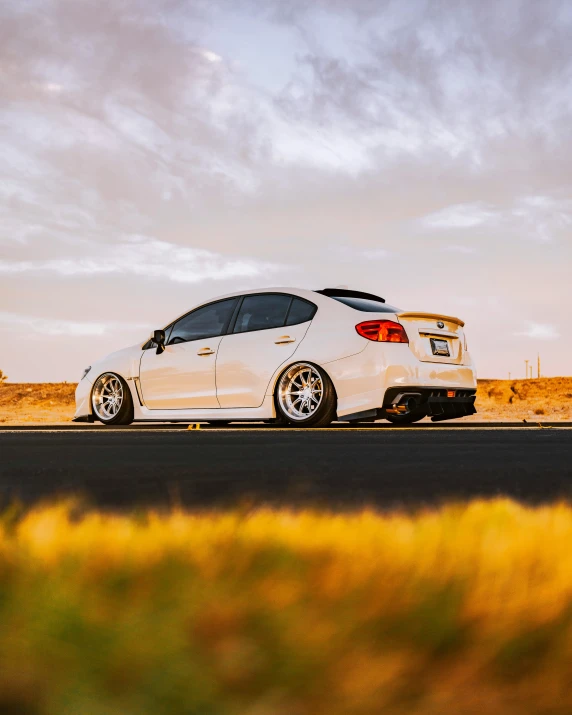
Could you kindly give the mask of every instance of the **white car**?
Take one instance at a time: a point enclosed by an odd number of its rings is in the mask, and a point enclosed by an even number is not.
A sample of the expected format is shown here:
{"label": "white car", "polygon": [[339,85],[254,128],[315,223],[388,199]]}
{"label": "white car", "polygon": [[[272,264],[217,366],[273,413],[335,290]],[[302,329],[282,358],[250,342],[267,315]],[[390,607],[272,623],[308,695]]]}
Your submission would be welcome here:
{"label": "white car", "polygon": [[76,421],[99,421],[107,425],[125,425],[134,421],[203,422],[222,424],[239,421],[265,421],[303,427],[323,427],[335,420],[358,422],[385,419],[400,423],[411,423],[430,415],[434,422],[475,413],[476,375],[460,319],[427,313],[401,311],[373,294],[337,288],[314,291],[288,287],[243,292],[220,297],[198,306],[165,326],[145,342],[111,354],[86,369],[76,391]]}

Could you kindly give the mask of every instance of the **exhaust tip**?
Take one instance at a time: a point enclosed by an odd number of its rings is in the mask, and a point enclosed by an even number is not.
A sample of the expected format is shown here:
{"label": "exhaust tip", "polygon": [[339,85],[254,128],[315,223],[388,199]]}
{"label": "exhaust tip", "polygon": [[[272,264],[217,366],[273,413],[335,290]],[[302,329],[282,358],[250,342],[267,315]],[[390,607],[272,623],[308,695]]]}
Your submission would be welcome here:
{"label": "exhaust tip", "polygon": [[417,393],[402,393],[397,395],[391,407],[386,410],[387,413],[395,415],[406,415],[415,410],[419,406],[421,395]]}
{"label": "exhaust tip", "polygon": [[413,411],[416,407],[418,403],[417,399],[413,396],[409,396],[411,397],[404,397],[401,402],[400,404],[406,408],[407,412],[409,412]]}

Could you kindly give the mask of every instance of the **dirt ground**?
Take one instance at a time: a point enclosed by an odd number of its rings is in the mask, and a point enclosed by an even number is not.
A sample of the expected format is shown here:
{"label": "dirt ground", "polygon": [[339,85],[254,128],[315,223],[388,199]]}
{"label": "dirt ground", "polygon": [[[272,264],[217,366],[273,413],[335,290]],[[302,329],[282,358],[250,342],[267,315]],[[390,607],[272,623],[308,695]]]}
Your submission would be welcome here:
{"label": "dirt ground", "polygon": [[479,380],[477,398],[477,415],[471,418],[484,421],[500,420],[555,421],[572,421],[572,376],[523,380]]}
{"label": "dirt ground", "polygon": [[74,396],[76,383],[3,383],[0,387],[0,424],[11,424],[15,425],[24,424],[54,424],[69,423],[73,417],[75,410]]}
{"label": "dirt ground", "polygon": [[[519,421],[526,420],[530,422],[555,421],[572,421],[572,377],[557,377],[525,380],[479,380],[477,403],[478,414],[463,421]],[[68,424],[74,415],[74,383],[2,383],[0,387],[0,425]]]}

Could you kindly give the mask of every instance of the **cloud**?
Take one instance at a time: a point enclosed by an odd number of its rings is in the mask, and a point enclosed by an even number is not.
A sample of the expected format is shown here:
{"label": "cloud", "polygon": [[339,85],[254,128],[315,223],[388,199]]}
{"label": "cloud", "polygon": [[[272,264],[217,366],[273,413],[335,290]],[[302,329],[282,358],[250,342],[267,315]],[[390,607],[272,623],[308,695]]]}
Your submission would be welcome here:
{"label": "cloud", "polygon": [[[465,317],[478,327],[487,289],[492,284],[513,325],[530,317],[530,285],[534,285],[536,318],[562,322],[569,299],[567,268],[572,260],[572,203],[570,197],[572,97],[572,14],[568,0],[472,0],[462,3],[437,3],[424,0],[327,0],[282,2],[131,0],[103,4],[90,0],[10,0],[0,4],[0,152],[0,303],[34,315],[36,310],[51,320],[104,325],[109,314],[149,315],[153,322],[211,294],[264,284],[283,274],[299,285],[350,284],[376,293],[380,285],[393,302],[455,312],[457,301],[475,301]],[[457,283],[435,285],[434,276],[456,261],[454,252],[471,258]],[[100,281],[106,287],[94,301],[88,289]],[[347,236],[345,251],[331,236]],[[500,359],[483,350],[485,365]],[[90,347],[90,335],[72,343]]]}
{"label": "cloud", "polygon": [[64,276],[130,274],[145,279],[160,279],[184,283],[196,283],[207,280],[220,280],[241,277],[267,276],[278,271],[281,267],[276,264],[244,258],[226,258],[213,252],[176,245],[146,237],[133,237],[117,245],[106,246],[106,250],[89,256],[57,258],[42,260],[0,261],[0,274],[37,273],[54,273]]}
{"label": "cloud", "polygon": [[209,50],[202,50],[201,52],[202,56],[210,62],[220,62],[222,61],[222,57],[214,52]]}
{"label": "cloud", "polygon": [[528,322],[527,328],[523,331],[514,334],[518,336],[522,336],[537,340],[548,341],[559,339],[560,335],[555,326],[551,324],[544,324],[533,322]]}
{"label": "cloud", "polygon": [[6,312],[0,312],[0,324],[8,326],[12,329],[16,329],[28,335],[31,333],[48,336],[61,336],[84,337],[101,336],[111,332],[121,333],[127,331],[148,328],[145,324],[129,323],[122,323],[117,321],[95,322],[84,322],[65,320],[49,319]]}
{"label": "cloud", "polygon": [[555,197],[539,195],[535,196],[526,196],[517,200],[505,220],[506,226],[512,226],[513,230],[527,237],[543,242],[548,242],[568,231],[572,226],[572,200]]}
{"label": "cloud", "polygon": [[455,253],[466,255],[472,255],[476,253],[476,247],[460,244],[450,244],[446,246],[445,245],[444,250]]}
{"label": "cloud", "polygon": [[419,219],[419,224],[424,228],[436,230],[439,229],[461,229],[474,228],[490,222],[496,218],[496,213],[491,207],[478,203],[472,204],[460,204],[447,207]]}
{"label": "cloud", "polygon": [[338,260],[346,263],[350,261],[363,261],[364,259],[370,261],[380,261],[392,257],[392,252],[384,248],[379,247],[369,248],[362,248],[358,246],[342,243],[334,243],[330,249],[331,255]]}
{"label": "cloud", "polygon": [[[172,220],[184,223],[192,212],[264,200],[265,196],[299,197],[307,190],[359,179],[399,194],[415,183],[438,183],[457,208],[442,208],[443,198],[426,207],[426,229],[476,228],[494,219],[489,198],[473,196],[495,191],[489,177],[510,174],[518,196],[524,194],[527,173],[562,171],[572,160],[570,147],[561,148],[572,110],[566,79],[572,68],[569,46],[572,20],[565,1],[548,0],[541,12],[534,0],[510,1],[508,6],[485,0],[451,8],[421,0],[303,5],[299,2],[258,4],[243,0],[231,8],[223,0],[178,4],[163,0],[128,0],[103,7],[93,1],[35,0],[30,3],[6,2],[0,10],[0,90],[10,106],[3,129],[5,145],[16,148],[4,163],[5,179],[36,195],[33,209],[43,224],[66,204],[87,206],[95,218],[121,224],[122,231],[163,229],[165,202],[170,204]],[[266,71],[264,89],[252,82],[253,67],[227,56],[224,42],[255,20],[267,45],[263,68],[257,57],[256,72]],[[513,222],[525,221],[527,235],[547,236],[551,228],[515,213]],[[14,216],[5,233],[23,235]],[[19,205],[20,222],[27,223],[30,205]],[[272,55],[272,39],[279,40],[280,56]],[[410,204],[420,198],[418,186]]]}
{"label": "cloud", "polygon": [[368,260],[374,260],[372,261],[387,259],[393,254],[390,251],[382,248],[374,248],[372,249],[366,249],[358,253],[360,256]]}
{"label": "cloud", "polygon": [[567,233],[572,227],[572,200],[565,198],[537,195],[516,196],[508,205],[496,205],[477,202],[470,204],[459,204],[446,207],[423,217],[416,222],[424,230],[435,231],[455,231],[479,229],[486,229],[490,232],[501,232],[506,236],[524,238],[541,242],[547,242]]}

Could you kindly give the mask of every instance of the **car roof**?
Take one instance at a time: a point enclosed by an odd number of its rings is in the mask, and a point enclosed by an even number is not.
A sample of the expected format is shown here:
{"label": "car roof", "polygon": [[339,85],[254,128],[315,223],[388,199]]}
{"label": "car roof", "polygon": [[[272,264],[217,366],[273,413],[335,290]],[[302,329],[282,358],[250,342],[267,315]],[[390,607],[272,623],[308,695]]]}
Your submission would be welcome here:
{"label": "car roof", "polygon": [[312,301],[315,295],[315,291],[309,289],[305,289],[283,286],[275,286],[273,287],[266,287],[241,290],[226,294],[212,297],[197,304],[197,307],[216,301],[239,296],[266,293],[285,293],[294,295],[305,298]]}
{"label": "car roof", "polygon": [[303,297],[309,300],[316,300],[316,294],[331,298],[336,297],[352,297],[379,301],[385,303],[385,299],[377,295],[366,292],[353,290],[342,288],[326,288],[314,290],[285,286],[277,286],[273,287],[256,288],[238,291],[214,297],[200,303],[199,306],[208,303],[228,298],[251,294],[270,293],[287,293]]}

